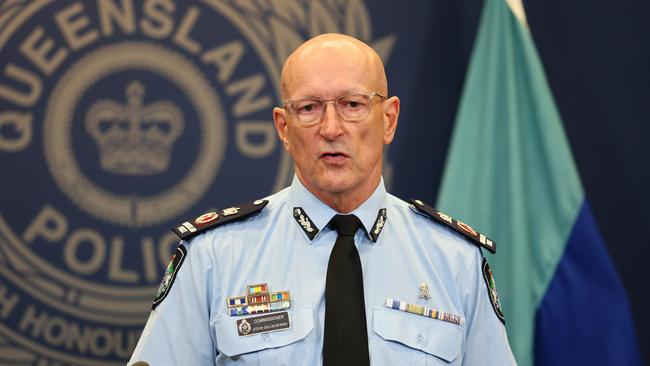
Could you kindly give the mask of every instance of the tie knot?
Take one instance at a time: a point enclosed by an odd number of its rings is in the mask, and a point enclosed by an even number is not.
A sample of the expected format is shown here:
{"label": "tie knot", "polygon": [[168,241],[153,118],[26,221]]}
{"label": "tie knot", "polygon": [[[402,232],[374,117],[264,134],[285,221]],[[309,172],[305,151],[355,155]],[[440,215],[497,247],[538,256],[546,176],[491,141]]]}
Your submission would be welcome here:
{"label": "tie knot", "polygon": [[332,229],[336,230],[339,236],[343,235],[350,236],[354,236],[357,230],[361,227],[361,223],[358,217],[354,215],[339,215],[337,214],[330,220],[329,225]]}

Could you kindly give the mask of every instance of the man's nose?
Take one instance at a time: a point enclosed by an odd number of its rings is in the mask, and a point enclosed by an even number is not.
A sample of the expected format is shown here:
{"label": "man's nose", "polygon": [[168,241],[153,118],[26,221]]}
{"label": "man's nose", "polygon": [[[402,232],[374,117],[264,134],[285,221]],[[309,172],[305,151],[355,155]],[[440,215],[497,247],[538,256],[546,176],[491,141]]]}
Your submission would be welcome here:
{"label": "man's nose", "polygon": [[335,139],[342,134],[343,130],[342,126],[343,120],[337,112],[335,106],[333,102],[328,101],[326,104],[325,109],[320,126],[320,134],[325,138],[329,140]]}

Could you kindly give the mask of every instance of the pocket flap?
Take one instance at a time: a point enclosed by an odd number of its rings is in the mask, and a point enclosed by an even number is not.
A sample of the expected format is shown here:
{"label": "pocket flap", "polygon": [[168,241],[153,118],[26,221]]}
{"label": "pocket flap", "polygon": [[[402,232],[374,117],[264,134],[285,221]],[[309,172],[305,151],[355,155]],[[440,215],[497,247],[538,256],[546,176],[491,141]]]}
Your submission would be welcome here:
{"label": "pocket flap", "polygon": [[374,330],[379,336],[388,341],[392,341],[400,343],[408,347],[419,350],[442,359],[448,362],[454,361],[458,356],[462,347],[463,331],[461,326],[447,322],[404,312],[392,309],[376,307],[373,312],[374,320]]}
{"label": "pocket flap", "polygon": [[[256,334],[248,336],[240,336],[237,327],[237,320],[251,317],[232,317],[223,315],[219,315],[215,323],[218,350],[225,355],[230,357],[271,348],[281,347],[301,340],[311,333],[314,327],[313,318],[313,311],[311,306],[289,311],[290,328],[267,333]],[[264,314],[258,314],[254,316],[259,316]]]}

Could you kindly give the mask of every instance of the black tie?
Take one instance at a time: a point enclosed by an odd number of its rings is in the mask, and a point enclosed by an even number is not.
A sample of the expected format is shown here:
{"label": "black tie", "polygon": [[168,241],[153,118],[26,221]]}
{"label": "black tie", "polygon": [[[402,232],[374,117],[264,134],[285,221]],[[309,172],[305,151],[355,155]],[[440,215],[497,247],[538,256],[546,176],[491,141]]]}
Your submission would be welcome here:
{"label": "black tie", "polygon": [[354,243],[354,235],[361,225],[360,219],[353,215],[335,215],[328,225],[337,232],[338,236],[330,256],[327,273],[325,293],[325,300],[326,304],[323,353],[323,366],[348,366],[369,365],[369,357],[361,261]]}

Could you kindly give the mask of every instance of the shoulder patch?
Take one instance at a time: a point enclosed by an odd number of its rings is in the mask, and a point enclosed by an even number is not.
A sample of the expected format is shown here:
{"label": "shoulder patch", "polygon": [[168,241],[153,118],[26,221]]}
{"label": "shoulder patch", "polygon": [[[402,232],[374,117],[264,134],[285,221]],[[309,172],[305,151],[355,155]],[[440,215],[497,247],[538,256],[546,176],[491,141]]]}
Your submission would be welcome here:
{"label": "shoulder patch", "polygon": [[232,222],[239,221],[259,212],[268,204],[269,200],[258,200],[227,208],[217,212],[215,211],[206,213],[194,219],[185,221],[171,229],[181,240],[188,240],[197,235],[209,229]]}
{"label": "shoulder patch", "polygon": [[490,267],[488,263],[486,258],[483,258],[482,265],[482,269],[483,277],[485,281],[488,293],[489,298],[493,309],[499,320],[505,325],[505,316],[502,309],[498,293],[493,275]]}
{"label": "shoulder patch", "polygon": [[432,207],[419,200],[411,199],[409,202],[420,212],[436,221],[445,225],[467,238],[471,242],[487,250],[492,253],[496,253],[496,243],[482,234],[477,232],[470,226],[461,221],[456,220],[445,214],[432,208]]}
{"label": "shoulder patch", "polygon": [[174,282],[177,273],[184,261],[187,254],[187,250],[183,244],[180,244],[172,255],[158,290],[154,298],[152,306],[153,311],[164,299],[168,294]]}

